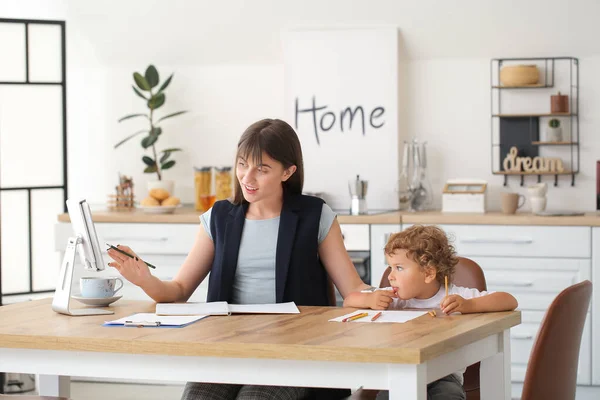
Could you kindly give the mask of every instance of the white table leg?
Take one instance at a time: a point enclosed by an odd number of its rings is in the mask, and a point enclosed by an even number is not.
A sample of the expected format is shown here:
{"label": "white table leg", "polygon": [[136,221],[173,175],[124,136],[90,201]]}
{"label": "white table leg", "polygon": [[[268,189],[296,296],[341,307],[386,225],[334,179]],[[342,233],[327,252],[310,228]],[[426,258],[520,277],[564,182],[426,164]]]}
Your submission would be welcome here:
{"label": "white table leg", "polygon": [[424,364],[413,365],[409,364],[390,364],[388,368],[389,389],[389,400],[427,400],[426,367]]}
{"label": "white table leg", "polygon": [[44,375],[38,375],[38,391],[41,396],[45,396],[70,397],[70,376]]}
{"label": "white table leg", "polygon": [[499,353],[491,357],[481,361],[480,374],[480,384],[481,398],[488,400],[511,400],[511,365],[510,342],[510,331],[506,330],[498,335]]}

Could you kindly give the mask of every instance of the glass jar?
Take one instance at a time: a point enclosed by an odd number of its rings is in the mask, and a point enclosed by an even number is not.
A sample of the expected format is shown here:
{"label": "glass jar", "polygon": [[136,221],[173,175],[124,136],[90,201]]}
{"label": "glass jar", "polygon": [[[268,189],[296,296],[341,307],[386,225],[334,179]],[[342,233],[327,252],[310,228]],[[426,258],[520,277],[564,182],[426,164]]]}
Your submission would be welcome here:
{"label": "glass jar", "polygon": [[216,200],[214,193],[214,182],[213,178],[212,167],[203,167],[199,168],[195,168],[195,176],[194,180],[195,184],[195,210],[205,212],[210,209]]}
{"label": "glass jar", "polygon": [[215,167],[216,172],[215,175],[215,190],[216,200],[224,200],[232,197],[233,192],[232,181],[231,167],[225,167],[219,168]]}

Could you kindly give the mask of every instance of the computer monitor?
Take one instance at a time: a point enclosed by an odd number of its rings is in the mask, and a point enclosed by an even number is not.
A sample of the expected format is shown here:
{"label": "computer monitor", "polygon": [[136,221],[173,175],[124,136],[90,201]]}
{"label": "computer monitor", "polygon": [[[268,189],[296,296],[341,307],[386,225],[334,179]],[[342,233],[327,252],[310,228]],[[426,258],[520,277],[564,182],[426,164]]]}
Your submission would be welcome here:
{"label": "computer monitor", "polygon": [[89,205],[85,199],[68,199],[66,203],[74,235],[81,239],[77,249],[82,263],[87,270],[100,271],[105,269],[105,264],[103,261],[102,252],[99,243],[94,224],[93,224],[91,211]]}
{"label": "computer monitor", "polygon": [[90,315],[113,314],[114,312],[110,310],[88,308],[70,309],[71,290],[73,278],[73,271],[76,258],[76,253],[79,253],[80,258],[85,268],[89,270],[99,271],[104,270],[104,264],[101,250],[93,222],[90,208],[85,199],[68,199],[66,203],[74,234],[67,242],[55,292],[52,305],[52,309],[56,312],[63,314],[75,316]]}

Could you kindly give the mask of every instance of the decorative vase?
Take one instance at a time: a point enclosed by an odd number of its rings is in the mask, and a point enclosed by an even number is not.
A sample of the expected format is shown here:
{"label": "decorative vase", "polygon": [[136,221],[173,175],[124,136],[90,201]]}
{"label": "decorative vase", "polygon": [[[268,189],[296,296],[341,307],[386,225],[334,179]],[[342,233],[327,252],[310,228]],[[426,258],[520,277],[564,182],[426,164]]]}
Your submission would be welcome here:
{"label": "decorative vase", "polygon": [[507,65],[509,66],[502,67],[500,71],[500,81],[503,86],[525,86],[538,84],[539,80],[539,68],[535,65]]}
{"label": "decorative vase", "polygon": [[148,181],[147,184],[148,191],[151,191],[153,189],[162,189],[166,190],[169,194],[171,197],[174,193],[174,181],[170,180],[156,180],[154,181]]}
{"label": "decorative vase", "polygon": [[566,95],[562,95],[559,91],[557,95],[552,95],[551,98],[551,113],[568,113],[569,111],[569,105],[568,96]]}
{"label": "decorative vase", "polygon": [[562,141],[562,127],[558,126],[560,127],[547,127],[546,130],[547,141],[552,142],[558,142]]}

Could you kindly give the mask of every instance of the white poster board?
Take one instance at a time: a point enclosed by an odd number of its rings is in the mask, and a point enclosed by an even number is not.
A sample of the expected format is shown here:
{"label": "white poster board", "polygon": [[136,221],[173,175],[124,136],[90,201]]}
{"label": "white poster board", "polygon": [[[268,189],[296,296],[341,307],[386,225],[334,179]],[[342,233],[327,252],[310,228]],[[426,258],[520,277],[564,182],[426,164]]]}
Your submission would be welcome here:
{"label": "white poster board", "polygon": [[398,173],[398,33],[395,28],[353,29],[293,31],[283,33],[283,42],[285,77],[285,117],[299,135],[303,150],[305,173],[304,192],[322,192],[333,209],[346,209],[350,207],[348,181],[356,179],[356,175],[368,181],[367,204],[369,209],[397,209],[398,202],[395,190]]}

